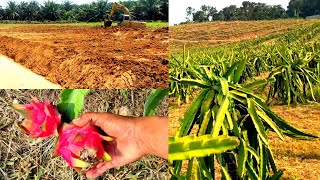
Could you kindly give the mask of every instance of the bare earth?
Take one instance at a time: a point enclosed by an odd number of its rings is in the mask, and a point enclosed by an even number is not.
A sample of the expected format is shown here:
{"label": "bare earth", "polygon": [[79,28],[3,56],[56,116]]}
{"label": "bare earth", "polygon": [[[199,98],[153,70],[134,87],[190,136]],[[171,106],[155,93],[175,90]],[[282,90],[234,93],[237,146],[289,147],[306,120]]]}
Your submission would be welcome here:
{"label": "bare earth", "polygon": [[177,51],[182,50],[184,44],[189,49],[191,48],[208,47],[237,42],[254,39],[272,34],[276,35],[277,34],[285,31],[291,29],[295,29],[311,25],[318,20],[272,20],[268,21],[244,21],[222,22],[195,23],[181,25],[170,27],[170,51]]}
{"label": "bare earth", "polygon": [[168,29],[139,29],[119,27],[113,27],[105,29],[101,27],[82,27],[41,25],[39,26],[28,26],[0,29],[0,53],[13,59],[18,63],[24,66],[52,82],[60,85],[65,88],[89,88],[93,89],[130,88],[155,88],[167,86],[168,60]]}

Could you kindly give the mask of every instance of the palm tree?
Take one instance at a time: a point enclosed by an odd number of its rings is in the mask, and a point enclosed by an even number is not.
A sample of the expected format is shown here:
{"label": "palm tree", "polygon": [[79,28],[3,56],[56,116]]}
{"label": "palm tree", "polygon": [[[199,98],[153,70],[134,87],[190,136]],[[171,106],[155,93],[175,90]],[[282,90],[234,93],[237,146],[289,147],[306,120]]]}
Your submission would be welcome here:
{"label": "palm tree", "polygon": [[105,15],[107,12],[107,2],[104,0],[98,0],[95,4],[94,2],[95,6],[95,11],[97,12],[97,16],[96,17],[98,21],[102,21],[104,19]]}
{"label": "palm tree", "polygon": [[160,20],[168,21],[168,12],[169,8],[168,10],[169,5],[169,1],[167,0],[160,0],[161,4],[160,9],[161,15],[162,13],[162,19]]}
{"label": "palm tree", "polygon": [[2,20],[4,16],[4,8],[3,10],[2,6],[0,6],[0,20]]}
{"label": "palm tree", "polygon": [[44,2],[44,5],[42,9],[42,13],[43,19],[48,20],[55,21],[60,19],[61,12],[60,7],[60,5],[52,1],[48,0],[49,1]]}
{"label": "palm tree", "polygon": [[7,3],[8,7],[7,9],[9,13],[9,19],[12,20],[16,20],[19,16],[18,12],[18,8],[16,2],[12,1],[10,1]]}
{"label": "palm tree", "polygon": [[160,5],[159,0],[141,0],[141,3],[147,14],[146,20],[147,19],[154,20],[158,20],[160,15]]}
{"label": "palm tree", "polygon": [[29,2],[27,10],[27,19],[31,21],[33,20],[37,20],[35,19],[37,18],[39,14],[41,9],[39,3],[36,1],[32,1],[30,2]]}
{"label": "palm tree", "polygon": [[73,10],[73,9],[75,5],[69,0],[64,0],[62,5],[64,10],[66,11],[70,11]]}
{"label": "palm tree", "polygon": [[27,14],[27,9],[28,3],[24,1],[20,2],[17,6],[17,11],[19,15],[19,20],[26,20]]}

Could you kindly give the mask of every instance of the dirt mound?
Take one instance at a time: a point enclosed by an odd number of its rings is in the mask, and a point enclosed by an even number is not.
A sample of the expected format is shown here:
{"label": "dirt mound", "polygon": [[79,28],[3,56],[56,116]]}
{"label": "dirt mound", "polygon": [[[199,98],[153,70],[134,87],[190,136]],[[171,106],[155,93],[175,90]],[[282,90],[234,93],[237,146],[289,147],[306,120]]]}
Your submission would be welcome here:
{"label": "dirt mound", "polygon": [[26,26],[0,30],[0,53],[8,56],[36,73],[46,77],[48,80],[59,84],[65,88],[89,88],[93,89],[116,88],[150,88],[167,87],[168,61],[168,29],[162,29],[157,30],[149,29],[142,29],[118,27],[107,28],[87,27],[55,26]]}

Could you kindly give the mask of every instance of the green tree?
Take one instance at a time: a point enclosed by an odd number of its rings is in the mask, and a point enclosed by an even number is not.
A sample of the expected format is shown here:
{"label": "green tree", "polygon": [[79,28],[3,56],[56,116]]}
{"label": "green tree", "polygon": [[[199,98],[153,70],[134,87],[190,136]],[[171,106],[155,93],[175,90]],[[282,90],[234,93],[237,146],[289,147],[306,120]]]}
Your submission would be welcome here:
{"label": "green tree", "polygon": [[11,1],[10,0],[7,4],[8,8],[7,6],[8,18],[10,20],[17,20],[19,16],[18,11],[18,7],[16,3],[17,2]]}
{"label": "green tree", "polygon": [[19,18],[21,20],[27,20],[31,21],[36,20],[39,18],[40,6],[36,1],[24,2],[23,0],[18,6],[18,14],[20,15]]}
{"label": "green tree", "polygon": [[270,15],[269,15],[271,19],[277,19],[286,18],[287,14],[286,16],[286,11],[280,6],[282,5],[277,5],[275,6],[274,6],[271,8]]}
{"label": "green tree", "polygon": [[75,5],[76,4],[74,4],[69,0],[64,0],[62,4],[62,7],[64,11],[72,11],[74,9]]}
{"label": "green tree", "polygon": [[94,11],[96,12],[96,21],[103,21],[104,18],[106,14],[107,10],[107,2],[104,0],[98,0],[97,2],[93,2],[93,5],[95,9]]}
{"label": "green tree", "polygon": [[198,22],[204,22],[209,21],[207,14],[204,13],[206,12],[199,10],[201,11],[195,11],[197,12],[193,13],[193,21]]}
{"label": "green tree", "polygon": [[238,17],[237,16],[239,12],[239,10],[235,5],[231,5],[231,6],[223,8],[223,11],[222,9],[225,19],[226,20],[228,21],[233,20],[238,20]]}
{"label": "green tree", "polygon": [[287,6],[288,11],[288,15],[291,17],[300,17],[301,15],[301,11],[303,4],[303,0],[290,0],[288,7]]}
{"label": "green tree", "polygon": [[190,7],[189,6],[186,10],[187,16],[186,18],[188,22],[192,21],[193,17],[192,16],[195,10],[194,8]]}
{"label": "green tree", "polygon": [[0,6],[0,19],[1,21],[4,17],[4,13],[5,15],[4,8],[3,10],[2,6]]}
{"label": "green tree", "polygon": [[301,10],[301,15],[304,17],[309,16],[316,15],[320,14],[320,1],[318,0],[304,0],[303,3]]}
{"label": "green tree", "polygon": [[[71,0],[63,0],[60,4],[55,2],[57,0],[46,0],[42,6],[35,0],[27,0],[17,3],[12,0],[10,0],[5,8],[0,8],[0,18],[8,20],[27,20],[31,21],[38,20],[48,20],[52,21],[61,20],[69,20],[88,21],[93,22],[102,21],[110,10],[113,3],[108,3],[108,0],[96,0],[93,2],[80,5],[73,4]],[[168,0],[128,0],[126,1],[120,1],[120,3],[127,7],[130,11],[130,13],[134,19],[141,20],[161,20],[168,21]],[[115,15],[115,19],[122,12],[116,11]]]}
{"label": "green tree", "polygon": [[78,20],[80,21],[93,22],[97,21],[97,11],[96,11],[97,9],[94,3],[90,3],[92,4],[84,4],[79,6],[79,11]]}
{"label": "green tree", "polygon": [[24,1],[20,2],[17,6],[17,11],[19,15],[18,19],[16,20],[27,20],[27,9],[28,3]]}
{"label": "green tree", "polygon": [[169,16],[168,18],[169,13],[168,15],[169,1],[167,0],[160,0],[160,6],[161,20],[166,21],[168,21]]}
{"label": "green tree", "polygon": [[44,2],[44,6],[42,8],[41,13],[44,20],[48,20],[53,21],[59,20],[61,16],[61,12],[60,5],[52,1],[48,0],[49,1]]}
{"label": "green tree", "polygon": [[146,14],[148,15],[144,18],[147,20],[159,20],[160,15],[161,17],[160,9],[160,5],[159,0],[141,0],[141,5],[144,9],[145,13]]}
{"label": "green tree", "polygon": [[216,8],[214,7],[210,7],[208,11],[208,15],[207,13],[208,17],[211,17],[213,21],[214,16],[217,15],[218,12]]}

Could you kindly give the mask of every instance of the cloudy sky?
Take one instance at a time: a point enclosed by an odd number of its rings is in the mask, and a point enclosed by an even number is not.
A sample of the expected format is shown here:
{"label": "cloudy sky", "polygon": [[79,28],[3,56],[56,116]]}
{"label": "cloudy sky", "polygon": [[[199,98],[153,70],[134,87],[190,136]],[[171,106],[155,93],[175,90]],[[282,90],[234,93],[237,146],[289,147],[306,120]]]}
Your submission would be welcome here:
{"label": "cloudy sky", "polygon": [[[186,8],[190,6],[196,9],[197,10],[199,10],[201,5],[209,5],[217,8],[218,12],[219,11],[225,7],[232,5],[237,5],[239,8],[244,0],[169,0],[169,21],[170,25],[176,24],[182,22],[186,20]],[[254,2],[267,3],[265,4],[272,5],[282,5],[282,7],[286,9],[288,5],[290,0],[250,0],[248,1]]]}

